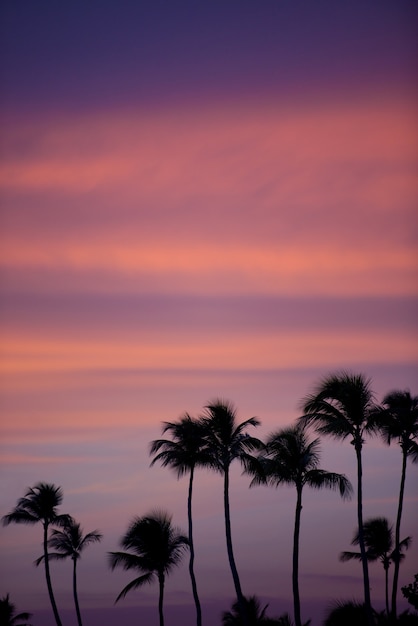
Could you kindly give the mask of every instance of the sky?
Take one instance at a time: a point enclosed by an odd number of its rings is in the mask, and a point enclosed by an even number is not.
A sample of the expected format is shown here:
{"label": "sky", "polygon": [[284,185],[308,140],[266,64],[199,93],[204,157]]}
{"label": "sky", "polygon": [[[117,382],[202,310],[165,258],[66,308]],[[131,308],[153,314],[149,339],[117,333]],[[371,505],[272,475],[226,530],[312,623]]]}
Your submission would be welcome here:
{"label": "sky", "polygon": [[[175,421],[186,411],[196,417],[214,397],[233,401],[240,421],[257,415],[262,425],[253,433],[262,438],[300,416],[302,400],[324,376],[344,369],[370,377],[377,401],[394,388],[418,393],[417,112],[417,5],[411,0],[341,2],[297,0],[183,2],[91,0],[87,3],[17,0],[0,6],[1,163],[0,168],[0,239],[1,427],[0,516],[10,511],[28,487],[41,480],[62,486],[65,495],[60,511],[72,514],[86,530],[101,529],[104,541],[87,549],[79,565],[80,602],[86,623],[107,626],[134,619],[157,626],[157,587],[142,588],[114,607],[115,597],[133,576],[107,568],[106,553],[115,550],[132,517],[161,507],[173,514],[173,522],[186,530],[187,481],[156,465],[150,468],[149,441],[160,437],[162,421]],[[233,469],[231,492],[233,542],[244,593],[269,602],[269,616],[291,611],[291,551],[295,498],[292,488],[250,488],[238,465]],[[363,598],[359,563],[340,563],[338,553],[349,548],[356,525],[355,500],[344,502],[334,493],[305,491],[302,517],[300,571],[302,618],[318,626],[333,599]],[[201,470],[196,476],[194,501],[196,572],[206,626],[216,626],[235,598],[224,540],[221,477]],[[33,611],[33,626],[53,625],[43,573],[32,565],[41,552],[41,528],[11,526],[0,529],[2,596],[9,592],[19,611]],[[400,450],[372,438],[364,446],[364,517],[384,516],[395,522],[401,463]],[[195,615],[186,561],[167,579],[166,626],[193,626]],[[416,465],[408,464],[402,534],[414,536],[400,575],[400,586],[412,582],[418,561]],[[355,483],[355,457],[347,442],[321,441],[321,468],[346,474]],[[72,604],[70,563],[53,563],[53,589],[66,626],[77,624]],[[383,567],[370,565],[372,603],[384,608]]]}

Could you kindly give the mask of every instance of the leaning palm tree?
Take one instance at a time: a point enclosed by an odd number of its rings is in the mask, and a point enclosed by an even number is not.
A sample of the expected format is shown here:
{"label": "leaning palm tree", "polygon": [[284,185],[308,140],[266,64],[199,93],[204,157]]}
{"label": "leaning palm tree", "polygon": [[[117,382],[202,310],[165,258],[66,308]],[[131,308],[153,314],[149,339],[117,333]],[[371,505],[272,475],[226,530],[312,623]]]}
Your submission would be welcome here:
{"label": "leaning palm tree", "polygon": [[339,491],[342,498],[349,498],[352,493],[352,485],[344,475],[319,469],[319,438],[310,441],[303,426],[297,425],[292,427],[284,428],[271,434],[266,443],[266,455],[259,458],[259,464],[252,467],[251,472],[254,476],[251,486],[262,483],[275,487],[285,484],[294,485],[297,493],[293,540],[293,553],[292,582],[294,606],[294,617],[296,626],[302,626],[299,587],[299,540],[302,505],[302,493],[305,485],[316,489],[326,488]]}
{"label": "leaning palm tree", "polygon": [[[79,605],[77,587],[77,563],[81,556],[82,551],[90,544],[98,542],[102,539],[102,535],[97,529],[84,535],[81,526],[73,519],[69,519],[61,531],[54,529],[48,542],[48,546],[58,551],[47,554],[49,559],[61,560],[70,557],[73,562],[73,595],[77,616],[78,626],[82,626],[81,615]],[[37,566],[45,558],[42,556],[34,562]]]}
{"label": "leaning palm tree", "polygon": [[56,508],[61,504],[63,497],[63,493],[61,487],[46,483],[40,482],[33,487],[28,489],[24,497],[19,499],[15,508],[8,514],[2,518],[3,525],[8,525],[12,523],[33,524],[42,523],[43,527],[43,541],[45,572],[48,591],[55,619],[57,626],[62,626],[62,624],[57,608],[53,592],[50,573],[49,562],[49,558],[47,546],[48,538],[48,530],[51,525],[62,526],[69,521],[70,516],[66,515],[59,515]]}
{"label": "leaning palm tree", "polygon": [[[398,507],[395,529],[395,551],[399,552],[400,544],[400,532],[404,495],[407,462],[408,456],[414,464],[418,462],[418,396],[413,397],[407,389],[406,391],[392,391],[383,398],[383,406],[375,412],[376,423],[384,439],[389,446],[394,439],[399,443],[402,453],[402,465]],[[395,559],[392,592],[392,616],[396,619],[397,609],[397,599],[400,559]]]}
{"label": "leaning palm tree", "polygon": [[[389,525],[387,518],[381,517],[365,520],[363,528],[367,559],[373,561],[379,560],[382,564],[385,572],[385,591],[386,611],[389,616],[388,572],[391,563],[402,559],[406,556],[401,553],[402,548],[407,549],[411,542],[411,537],[407,537],[400,542],[397,550],[394,549],[393,534],[393,527]],[[344,562],[352,559],[361,560],[361,553],[357,552],[345,551],[340,554],[340,560]],[[359,534],[357,530],[351,543],[351,545],[359,545]]]}
{"label": "leaning palm tree", "polygon": [[209,457],[207,465],[224,476],[224,511],[227,552],[240,611],[244,622],[248,626],[245,607],[245,601],[242,591],[233,551],[231,525],[229,494],[230,468],[232,462],[237,459],[246,467],[252,462],[250,452],[261,448],[263,444],[259,439],[250,436],[246,431],[247,426],[258,426],[259,422],[254,416],[237,425],[236,410],[232,403],[220,399],[216,399],[205,407],[205,412],[202,418],[207,430],[206,436],[207,450]]}
{"label": "leaning palm tree", "polygon": [[163,511],[154,511],[143,517],[135,517],[131,523],[126,533],[121,540],[121,546],[130,552],[109,552],[109,563],[112,570],[119,566],[126,570],[137,570],[142,574],[125,586],[116,599],[116,603],[130,591],[151,583],[157,578],[159,585],[159,600],[158,605],[160,626],[164,626],[164,618],[163,609],[165,577],[173,568],[179,564],[188,545],[188,540],[177,527],[172,526],[170,515]]}
{"label": "leaning palm tree", "polygon": [[373,624],[373,619],[370,598],[370,590],[368,564],[363,533],[362,473],[362,450],[365,435],[376,432],[376,425],[371,416],[375,408],[371,386],[371,382],[361,374],[357,375],[345,372],[327,377],[321,381],[312,394],[305,398],[303,405],[304,415],[299,419],[303,425],[313,424],[319,434],[327,435],[337,439],[345,440],[348,436],[355,450],[357,463],[357,511],[359,535],[359,543],[363,573],[364,597],[369,625]]}
{"label": "leaning palm tree", "polygon": [[190,549],[189,560],[189,571],[196,610],[197,620],[197,626],[202,626],[202,615],[194,569],[194,560],[195,556],[193,538],[192,505],[193,484],[195,468],[200,465],[208,463],[208,457],[205,451],[205,443],[204,439],[205,427],[201,420],[194,419],[186,413],[178,422],[164,422],[163,433],[169,432],[172,436],[171,440],[163,439],[153,440],[150,445],[150,454],[156,454],[150,465],[160,462],[164,466],[168,466],[176,471],[178,479],[188,472],[189,481],[187,505],[188,521],[188,536]]}
{"label": "leaning palm tree", "polygon": [[18,614],[15,614],[16,608],[14,604],[10,602],[9,595],[9,594],[0,599],[0,622],[1,626],[32,626],[27,622],[32,616],[32,614],[28,612],[22,612]]}

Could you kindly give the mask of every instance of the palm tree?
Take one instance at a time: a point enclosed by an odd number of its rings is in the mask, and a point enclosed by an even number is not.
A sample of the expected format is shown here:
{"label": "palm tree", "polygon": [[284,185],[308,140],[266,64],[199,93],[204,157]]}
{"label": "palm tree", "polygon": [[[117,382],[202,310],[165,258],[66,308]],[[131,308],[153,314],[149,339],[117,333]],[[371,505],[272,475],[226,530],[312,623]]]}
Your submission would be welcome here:
{"label": "palm tree", "polygon": [[62,626],[61,620],[58,612],[53,592],[50,574],[48,550],[47,549],[49,525],[62,526],[69,521],[70,516],[66,515],[59,515],[56,509],[61,504],[63,497],[63,493],[61,487],[46,483],[40,482],[33,487],[28,489],[24,497],[19,499],[15,508],[1,519],[4,526],[14,523],[31,524],[42,523],[43,527],[43,541],[45,572],[48,591],[55,619],[57,626]]}
{"label": "palm tree", "polygon": [[254,475],[251,485],[263,483],[276,487],[283,484],[295,485],[297,494],[293,542],[293,555],[292,582],[294,605],[294,617],[296,626],[302,626],[299,589],[299,540],[302,505],[302,492],[305,485],[317,489],[328,488],[334,490],[338,489],[342,498],[350,498],[352,491],[351,483],[345,476],[340,474],[318,469],[319,459],[319,438],[309,441],[303,426],[299,425],[282,429],[270,435],[266,443],[266,455],[259,458],[259,468],[254,473],[254,465],[251,471]]}
{"label": "palm tree", "polygon": [[[244,599],[247,617],[251,626],[257,626],[264,623],[263,622],[268,605],[265,605],[262,610],[259,599],[255,596],[252,596]],[[223,612],[222,617],[222,622],[223,626],[242,626],[243,622],[241,616],[239,604],[237,600],[232,606],[232,610]]]}
{"label": "palm tree", "polygon": [[247,426],[258,426],[259,422],[254,416],[237,425],[236,410],[232,403],[220,399],[216,399],[205,407],[205,412],[202,419],[207,429],[206,437],[207,449],[210,459],[207,463],[208,467],[222,474],[224,478],[224,510],[227,552],[235,589],[243,620],[248,625],[245,609],[245,602],[235,561],[232,542],[230,509],[229,496],[230,466],[233,461],[237,459],[246,467],[252,462],[250,452],[259,448],[263,445],[260,440],[249,435],[246,431]]}
{"label": "palm tree", "polygon": [[32,626],[27,622],[32,616],[32,614],[27,612],[22,612],[16,615],[15,612],[16,608],[14,604],[10,602],[9,597],[9,593],[7,595],[0,599],[0,622],[1,626]]}
{"label": "palm tree", "polygon": [[299,419],[303,425],[313,424],[319,434],[327,435],[337,439],[345,440],[349,436],[356,452],[357,468],[357,511],[359,535],[359,545],[361,554],[364,586],[364,596],[369,625],[372,626],[373,620],[370,598],[370,589],[367,558],[364,541],[363,530],[362,479],[362,450],[365,435],[375,433],[376,425],[372,418],[373,412],[375,408],[371,388],[371,382],[361,374],[357,375],[345,372],[327,377],[322,380],[312,394],[307,397],[303,403],[304,415]]}
{"label": "palm tree", "polygon": [[[83,536],[81,525],[71,518],[67,522],[64,526],[62,531],[54,529],[48,542],[48,546],[58,551],[57,552],[48,554],[48,558],[60,560],[70,557],[73,561],[73,594],[77,617],[78,625],[82,626],[81,616],[78,599],[77,586],[77,562],[81,557],[81,553],[88,545],[98,542],[102,539],[102,535],[97,529]],[[42,556],[34,562],[37,566],[45,558]]]}
{"label": "palm tree", "polygon": [[[365,520],[363,528],[367,559],[371,561],[381,560],[385,573],[385,589],[386,611],[389,616],[388,572],[391,563],[396,561],[399,553],[399,559],[402,560],[405,556],[399,551],[403,548],[408,548],[411,541],[411,537],[407,537],[400,542],[398,550],[394,550],[393,541],[393,528],[389,524],[387,518],[381,517]],[[349,560],[356,559],[361,561],[361,554],[358,552],[343,551],[340,555],[340,560],[344,562]],[[351,543],[351,545],[359,545],[359,534],[357,530]]]}
{"label": "palm tree", "polygon": [[172,436],[172,440],[162,439],[154,440],[150,445],[150,454],[156,454],[150,465],[154,465],[158,460],[164,467],[168,466],[175,470],[178,478],[189,472],[189,481],[187,507],[188,519],[188,537],[190,549],[189,562],[189,570],[197,617],[197,626],[202,626],[202,615],[194,569],[194,560],[195,556],[193,538],[192,507],[193,479],[196,466],[207,463],[208,459],[204,447],[204,425],[201,420],[194,419],[186,413],[178,422],[164,422],[163,433],[169,432]]}
{"label": "palm tree", "polygon": [[[259,599],[255,596],[252,596],[248,598],[244,598],[247,616],[248,616],[250,626],[293,626],[293,622],[287,614],[274,618],[267,617],[265,614],[268,604],[262,609]],[[241,616],[239,603],[235,602],[232,606],[232,610],[223,612],[222,619],[222,626],[242,626],[243,622]]]}
{"label": "palm tree", "polygon": [[[375,412],[376,423],[384,439],[389,446],[394,439],[399,443],[402,453],[402,464],[400,488],[397,515],[395,529],[395,551],[399,552],[400,544],[400,531],[404,494],[406,475],[407,460],[409,456],[414,464],[418,462],[418,396],[413,397],[408,390],[404,391],[392,391],[383,398],[383,406]],[[392,592],[392,616],[396,619],[397,609],[397,599],[400,559],[395,559]]]}
{"label": "palm tree", "polygon": [[116,599],[116,603],[130,591],[148,583],[152,583],[157,577],[159,585],[159,601],[158,605],[160,626],[164,626],[163,604],[164,596],[165,577],[172,569],[180,563],[185,550],[188,545],[188,540],[177,527],[173,527],[171,523],[171,516],[163,511],[154,511],[143,517],[135,517],[128,528],[126,533],[121,540],[121,546],[131,552],[109,552],[109,563],[112,570],[119,566],[126,570],[136,569],[142,574],[130,582],[120,593]]}

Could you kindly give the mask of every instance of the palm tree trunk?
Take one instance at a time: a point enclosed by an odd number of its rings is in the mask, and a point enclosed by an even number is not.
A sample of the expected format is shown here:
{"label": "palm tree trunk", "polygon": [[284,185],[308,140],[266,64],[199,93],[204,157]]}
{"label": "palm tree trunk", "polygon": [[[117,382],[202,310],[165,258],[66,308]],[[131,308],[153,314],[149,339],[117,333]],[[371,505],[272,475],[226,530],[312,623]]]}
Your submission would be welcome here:
{"label": "palm tree trunk", "polygon": [[240,581],[233,552],[230,516],[229,493],[229,468],[227,467],[224,472],[224,500],[225,522],[226,540],[228,557],[236,593],[242,620],[244,626],[249,626],[245,607],[245,603],[241,588]]}
{"label": "palm tree trunk", "polygon": [[194,572],[194,551],[193,536],[192,513],[192,495],[194,471],[194,467],[191,466],[188,495],[188,519],[189,541],[190,554],[189,567],[189,571],[191,580],[193,596],[196,608],[196,612],[197,626],[202,626],[202,618],[201,607],[198,594],[196,580]]}
{"label": "palm tree trunk", "polygon": [[399,546],[400,542],[400,529],[402,513],[404,493],[406,476],[407,454],[406,446],[402,446],[402,468],[400,488],[398,508],[395,532],[395,554],[397,557],[394,561],[394,568],[392,592],[392,605],[391,610],[393,618],[396,618],[397,612],[397,591],[399,574],[400,560]]}
{"label": "palm tree trunk", "polygon": [[164,626],[163,602],[164,598],[164,587],[165,581],[163,572],[158,574],[159,584],[159,604],[158,602],[159,618],[160,626]]}
{"label": "palm tree trunk", "polygon": [[294,606],[294,612],[295,626],[302,626],[301,622],[300,605],[298,578],[299,548],[300,521],[301,517],[302,503],[302,486],[297,485],[297,502],[296,506],[294,530],[293,551],[293,558],[292,579]]}
{"label": "palm tree trunk", "polygon": [[77,616],[78,626],[82,626],[81,614],[80,611],[78,599],[77,588],[76,566],[77,560],[76,558],[73,558],[73,594],[76,611]]}
{"label": "palm tree trunk", "polygon": [[388,617],[389,615],[389,600],[388,581],[388,574],[389,566],[387,565],[385,565],[385,593],[386,609],[386,613]]}
{"label": "palm tree trunk", "polygon": [[49,565],[48,550],[47,542],[48,540],[48,523],[44,522],[43,544],[44,550],[45,573],[48,591],[55,619],[57,626],[62,626],[62,624],[57,608],[52,588]]}
{"label": "palm tree trunk", "polygon": [[364,540],[363,520],[362,501],[362,470],[361,443],[355,443],[355,447],[357,460],[357,476],[358,480],[357,487],[357,506],[358,522],[359,544],[360,549],[363,573],[364,589],[364,597],[365,605],[369,626],[373,626],[373,620],[370,596],[370,587],[368,569],[368,564]]}

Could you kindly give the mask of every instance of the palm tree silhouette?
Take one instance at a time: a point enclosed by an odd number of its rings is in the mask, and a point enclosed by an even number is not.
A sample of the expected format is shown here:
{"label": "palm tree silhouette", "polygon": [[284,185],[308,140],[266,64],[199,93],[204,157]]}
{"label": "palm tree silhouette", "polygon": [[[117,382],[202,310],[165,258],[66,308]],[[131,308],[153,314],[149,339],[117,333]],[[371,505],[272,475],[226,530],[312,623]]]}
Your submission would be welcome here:
{"label": "palm tree silhouette", "polygon": [[160,439],[152,441],[150,445],[150,454],[156,454],[150,465],[154,465],[158,460],[164,466],[168,466],[175,470],[178,478],[189,472],[189,481],[187,505],[188,521],[188,537],[190,549],[189,564],[189,570],[192,586],[193,595],[196,608],[197,626],[202,626],[202,615],[194,569],[194,560],[195,556],[193,538],[192,507],[193,481],[196,466],[206,464],[209,460],[204,448],[205,444],[204,436],[205,428],[201,420],[194,419],[186,413],[178,422],[164,422],[163,433],[169,432],[172,436],[172,440]]}
{"label": "palm tree silhouette", "polygon": [[116,603],[130,591],[152,582],[157,578],[159,585],[159,600],[158,605],[160,626],[164,626],[163,602],[164,596],[165,577],[172,569],[180,563],[189,540],[181,533],[179,529],[171,524],[172,516],[163,511],[154,511],[144,517],[135,517],[131,523],[126,533],[121,540],[121,546],[131,552],[109,552],[109,563],[112,570],[119,566],[126,570],[138,570],[142,574],[130,582],[120,593],[116,599]]}
{"label": "palm tree silhouette", "polygon": [[[395,529],[395,551],[399,551],[400,545],[400,532],[406,475],[407,460],[409,456],[414,464],[418,462],[418,396],[412,397],[408,390],[405,391],[392,391],[383,398],[383,406],[376,410],[375,415],[376,422],[384,439],[389,446],[394,439],[399,443],[402,453],[402,465],[398,507]],[[400,559],[395,559],[392,592],[392,616],[396,619],[397,609],[397,599]]]}
{"label": "palm tree silhouette", "polygon": [[61,620],[58,612],[53,592],[50,573],[49,562],[49,557],[47,547],[49,525],[62,526],[69,521],[70,515],[59,515],[56,510],[58,506],[62,503],[63,495],[61,487],[46,483],[40,482],[33,487],[28,489],[24,497],[19,499],[15,508],[1,519],[4,526],[14,523],[31,524],[42,523],[43,527],[43,541],[45,573],[48,591],[55,619],[57,626],[62,626]]}
{"label": "palm tree silhouette", "polygon": [[[71,518],[65,524],[62,531],[53,529],[50,537],[48,541],[48,546],[58,551],[47,555],[49,559],[61,560],[70,557],[73,561],[73,594],[77,617],[78,625],[82,626],[81,616],[78,599],[77,586],[77,563],[81,556],[82,551],[90,544],[98,542],[102,539],[102,535],[97,529],[83,536],[81,525]],[[37,566],[45,558],[42,556],[34,562]]]}
{"label": "palm tree silhouette", "polygon": [[372,626],[373,620],[370,598],[370,589],[367,558],[363,533],[362,473],[362,450],[365,435],[374,433],[377,428],[372,416],[375,409],[370,381],[361,374],[357,375],[345,372],[327,377],[321,381],[313,393],[306,398],[303,403],[304,414],[299,420],[304,425],[313,424],[318,433],[342,440],[350,437],[356,453],[357,467],[357,511],[359,535],[359,544],[361,555],[364,589],[364,596],[369,625]]}
{"label": "palm tree silhouette", "polygon": [[266,443],[266,455],[259,458],[259,466],[252,467],[250,472],[254,474],[251,486],[262,483],[276,487],[282,484],[295,485],[297,493],[293,542],[292,582],[294,605],[294,617],[296,626],[302,626],[299,587],[299,540],[302,505],[302,493],[305,485],[317,489],[325,488],[339,490],[341,497],[350,498],[352,491],[351,483],[345,476],[340,474],[318,469],[319,459],[319,438],[309,441],[303,426],[297,425],[292,427],[285,428],[271,434]]}
{"label": "palm tree silhouette", "polygon": [[243,621],[248,626],[245,608],[245,602],[235,561],[232,542],[230,509],[229,496],[230,466],[233,461],[237,459],[247,468],[251,462],[250,452],[263,446],[260,440],[249,435],[245,430],[249,426],[258,426],[259,422],[254,416],[237,425],[236,410],[232,403],[220,399],[216,399],[205,407],[205,412],[202,418],[207,429],[206,437],[207,451],[209,455],[208,466],[224,476],[224,505],[225,525],[227,552],[237,598]]}
{"label": "palm tree silhouette", "polygon": [[[247,617],[249,621],[250,626],[257,626],[264,623],[263,621],[268,604],[262,610],[260,600],[256,596],[252,596],[248,598],[244,597],[244,601],[246,610]],[[222,617],[222,622],[223,626],[242,626],[243,622],[241,616],[239,604],[237,600],[232,606],[232,610],[223,612]]]}
{"label": "palm tree silhouette", "polygon": [[[287,613],[286,613],[279,617],[274,618],[266,616],[265,613],[268,606],[268,603],[262,610],[260,600],[255,595],[244,599],[246,610],[250,626],[294,626],[293,622]],[[239,603],[235,602],[232,606],[231,611],[225,611],[222,615],[222,626],[242,626],[243,622],[241,616]],[[309,626],[309,621],[308,623],[304,626]]]}
{"label": "palm tree silhouette", "polygon": [[[394,550],[393,533],[393,528],[389,524],[387,518],[380,517],[365,520],[363,528],[367,559],[371,561],[381,560],[385,573],[385,589],[386,611],[389,616],[388,572],[391,563],[396,561],[398,556],[401,561],[405,556],[400,552],[403,548],[407,549],[411,542],[411,537],[407,537],[400,542],[398,550]],[[344,562],[352,559],[361,560],[361,554],[358,552],[345,551],[340,554],[340,560]],[[353,538],[351,545],[359,545],[359,535],[357,531]]]}
{"label": "palm tree silhouette", "polygon": [[32,616],[32,614],[28,612],[22,612],[18,614],[15,614],[16,608],[14,604],[10,602],[9,594],[5,594],[7,595],[0,599],[0,622],[1,626],[32,626],[27,622]]}

